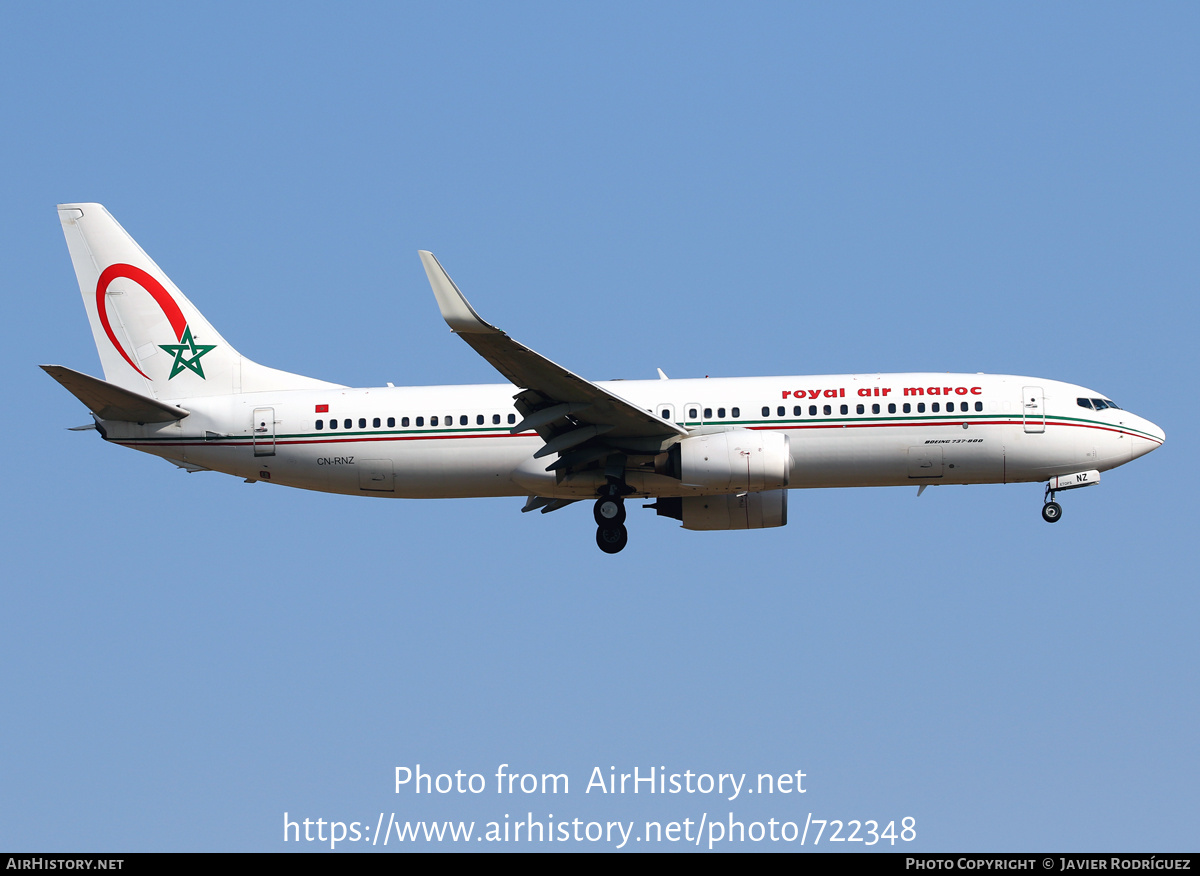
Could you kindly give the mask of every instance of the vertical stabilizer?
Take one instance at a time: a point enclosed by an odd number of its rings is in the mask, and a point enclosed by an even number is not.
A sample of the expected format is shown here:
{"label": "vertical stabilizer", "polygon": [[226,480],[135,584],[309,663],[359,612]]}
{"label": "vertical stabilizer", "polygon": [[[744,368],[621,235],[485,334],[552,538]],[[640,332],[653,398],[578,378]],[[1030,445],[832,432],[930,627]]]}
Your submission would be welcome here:
{"label": "vertical stabilizer", "polygon": [[174,399],[267,390],[315,388],[334,385],[262,366],[244,358],[228,344],[169,278],[100,204],[65,204],[57,208],[107,382],[153,398]]}

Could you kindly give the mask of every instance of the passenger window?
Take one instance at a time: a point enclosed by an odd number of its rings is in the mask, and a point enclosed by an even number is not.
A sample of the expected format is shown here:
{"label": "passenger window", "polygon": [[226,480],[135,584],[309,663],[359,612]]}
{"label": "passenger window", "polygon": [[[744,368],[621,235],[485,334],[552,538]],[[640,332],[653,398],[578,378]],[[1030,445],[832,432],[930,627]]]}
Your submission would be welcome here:
{"label": "passenger window", "polygon": [[718,408],[718,418],[724,418],[726,413],[726,412],[725,408],[721,407],[723,408]]}
{"label": "passenger window", "polygon": [[983,411],[983,403],[980,401],[975,401],[975,409],[978,413]]}
{"label": "passenger window", "polygon": [[688,413],[689,419],[696,419],[698,416],[698,408],[690,408]]}
{"label": "passenger window", "polygon": [[917,404],[917,413],[925,413],[925,403],[922,402]]}
{"label": "passenger window", "polygon": [[373,421],[373,428],[378,428],[381,426],[381,422],[380,418],[374,418]]}
{"label": "passenger window", "polygon": [[798,417],[802,415],[802,406],[794,406],[793,411],[793,416]]}
{"label": "passenger window", "polygon": [[435,416],[430,416],[430,426],[435,427],[439,425],[439,417]]}
{"label": "passenger window", "polygon": [[329,429],[337,429],[338,425],[338,421],[335,419],[331,419],[329,423]]}
{"label": "passenger window", "polygon": [[396,422],[394,417],[389,417],[387,421],[388,428],[391,428],[395,426]]}
{"label": "passenger window", "polygon": [[844,415],[848,414],[848,405],[844,404],[840,406],[840,414]]}
{"label": "passenger window", "polygon": [[880,408],[880,404],[876,403],[872,405],[872,414],[879,414],[881,409]]}
{"label": "passenger window", "polygon": [[824,415],[828,416],[832,414],[832,407],[829,405],[823,405],[823,411]]}
{"label": "passenger window", "polygon": [[809,405],[809,416],[816,416],[818,411],[817,405]]}
{"label": "passenger window", "polygon": [[777,409],[778,416],[782,417],[786,415],[786,408],[783,406],[779,406]]}
{"label": "passenger window", "polygon": [[911,403],[903,403],[903,413],[911,413]]}
{"label": "passenger window", "polygon": [[708,420],[712,419],[712,408],[704,408],[704,419]]}
{"label": "passenger window", "polygon": [[888,408],[888,414],[895,414],[897,410],[895,403],[889,403]]}
{"label": "passenger window", "polygon": [[492,423],[497,425],[501,423],[501,418],[499,414],[494,414],[492,417]]}
{"label": "passenger window", "polygon": [[955,408],[954,403],[952,402],[948,402],[946,408],[948,413],[949,412],[954,412]]}
{"label": "passenger window", "polygon": [[736,419],[740,417],[740,407],[733,407],[731,410],[731,416]]}
{"label": "passenger window", "polygon": [[460,415],[459,425],[464,426],[469,424],[469,419],[467,415]]}
{"label": "passenger window", "polygon": [[856,413],[861,414],[865,414],[865,406],[859,402],[856,407]]}
{"label": "passenger window", "polygon": [[940,408],[940,403],[934,402],[931,406],[931,411],[934,413],[938,413]]}
{"label": "passenger window", "polygon": [[516,415],[511,413],[507,415],[507,422],[511,425],[516,423]]}
{"label": "passenger window", "polygon": [[352,420],[350,419],[345,419],[344,422],[344,428],[348,429],[352,428]]}
{"label": "passenger window", "polygon": [[[761,410],[761,414],[764,418],[770,416],[770,407],[764,406]],[[782,407],[780,410],[782,416]]]}
{"label": "passenger window", "polygon": [[485,417],[481,414],[476,416],[476,425],[483,425],[485,421]]}
{"label": "passenger window", "polygon": [[324,424],[323,420],[317,420],[315,424],[315,429],[319,431],[324,429]]}
{"label": "passenger window", "polygon": [[[410,423],[410,417],[403,417],[401,420],[402,427],[409,427]],[[393,425],[393,421],[389,419],[389,425]]]}

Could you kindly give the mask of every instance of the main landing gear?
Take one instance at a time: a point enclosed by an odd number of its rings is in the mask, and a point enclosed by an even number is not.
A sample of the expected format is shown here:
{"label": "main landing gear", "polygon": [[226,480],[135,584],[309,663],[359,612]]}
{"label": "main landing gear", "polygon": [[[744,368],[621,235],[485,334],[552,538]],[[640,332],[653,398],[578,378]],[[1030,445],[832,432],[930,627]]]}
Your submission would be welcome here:
{"label": "main landing gear", "polygon": [[1054,499],[1056,491],[1052,490],[1049,484],[1047,484],[1042,511],[1042,516],[1045,521],[1049,523],[1054,523],[1060,521],[1062,514],[1062,508]]}
{"label": "main landing gear", "polygon": [[620,552],[628,544],[628,533],[624,524],[626,517],[624,495],[632,491],[621,478],[609,477],[606,486],[601,490],[601,494],[594,505],[594,518],[597,524],[596,542],[600,549],[606,553],[613,554]]}

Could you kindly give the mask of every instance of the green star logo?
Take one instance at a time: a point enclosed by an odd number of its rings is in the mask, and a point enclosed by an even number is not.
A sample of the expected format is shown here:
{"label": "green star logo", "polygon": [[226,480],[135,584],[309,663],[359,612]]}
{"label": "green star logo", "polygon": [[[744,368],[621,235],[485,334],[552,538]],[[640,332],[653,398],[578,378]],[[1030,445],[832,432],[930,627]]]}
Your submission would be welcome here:
{"label": "green star logo", "polygon": [[201,357],[213,349],[217,345],[199,345],[194,342],[189,326],[186,326],[180,340],[181,344],[165,345],[158,346],[175,357],[168,380],[173,378],[187,369],[192,371],[203,379],[205,378],[200,361]]}

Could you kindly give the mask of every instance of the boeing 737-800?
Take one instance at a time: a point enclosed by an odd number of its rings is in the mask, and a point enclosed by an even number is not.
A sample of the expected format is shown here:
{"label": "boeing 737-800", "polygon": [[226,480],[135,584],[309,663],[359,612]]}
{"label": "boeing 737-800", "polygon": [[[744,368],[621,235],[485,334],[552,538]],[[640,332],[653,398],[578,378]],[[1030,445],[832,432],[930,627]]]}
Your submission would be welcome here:
{"label": "boeing 737-800", "polygon": [[1092,389],[1052,380],[1004,375],[908,373],[667,380],[590,382],[543,357],[480,318],[431,252],[419,254],[445,322],[509,382],[494,385],[352,388],[258,365],[236,352],[100,204],[67,204],[58,211],[106,378],[102,380],[55,364],[42,367],[91,410],[95,427],[107,441],[162,457],[189,471],[213,470],[257,481],[335,493],[400,498],[527,496],[523,510],[546,513],[579,501],[593,500],[599,548],[613,554],[627,544],[625,501],[634,497],[655,500],[647,506],[693,530],[758,529],[785,525],[789,488],[1046,482],[1043,519],[1054,523],[1062,515],[1056,492],[1099,483],[1100,473],[1140,457],[1164,443],[1164,431]]}

